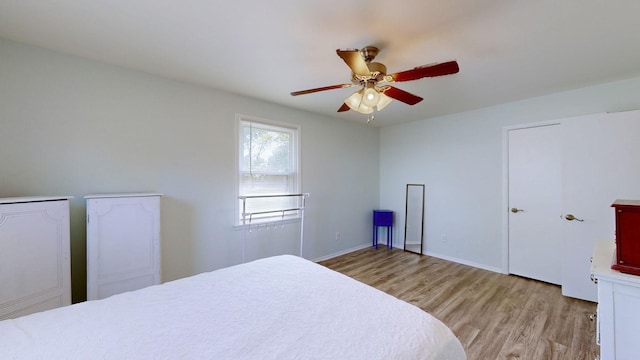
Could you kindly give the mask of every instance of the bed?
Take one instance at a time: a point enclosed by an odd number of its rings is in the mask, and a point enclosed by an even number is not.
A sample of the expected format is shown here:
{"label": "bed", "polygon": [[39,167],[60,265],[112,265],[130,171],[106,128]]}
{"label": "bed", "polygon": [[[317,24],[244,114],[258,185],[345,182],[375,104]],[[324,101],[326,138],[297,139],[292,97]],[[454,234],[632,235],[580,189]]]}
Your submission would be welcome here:
{"label": "bed", "polygon": [[467,359],[462,346],[450,329],[437,319],[416,307],[360,282],[307,260],[291,255],[282,255],[254,261],[94,301],[90,301],[0,322],[0,351],[2,359],[332,359],[447,359],[452,360]]}

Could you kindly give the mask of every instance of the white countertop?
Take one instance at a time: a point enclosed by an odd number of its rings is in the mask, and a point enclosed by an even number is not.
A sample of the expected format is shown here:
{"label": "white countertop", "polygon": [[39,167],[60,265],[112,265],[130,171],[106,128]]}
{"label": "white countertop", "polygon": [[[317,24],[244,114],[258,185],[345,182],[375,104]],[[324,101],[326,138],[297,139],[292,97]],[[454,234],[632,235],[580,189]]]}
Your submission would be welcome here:
{"label": "white countertop", "polygon": [[615,241],[610,239],[602,239],[596,241],[593,258],[592,260],[591,271],[595,278],[605,280],[627,283],[634,286],[640,285],[640,276],[623,273],[619,271],[611,269],[611,267],[615,262]]}
{"label": "white countertop", "polygon": [[160,193],[144,192],[141,192],[137,193],[115,193],[93,194],[89,194],[83,197],[86,199],[99,198],[107,198],[130,197],[134,197],[157,196],[162,196],[164,195]]}
{"label": "white countertop", "polygon": [[73,196],[25,196],[23,197],[14,197],[0,198],[0,204],[22,203],[29,202],[54,201],[63,200],[68,200],[73,198]]}

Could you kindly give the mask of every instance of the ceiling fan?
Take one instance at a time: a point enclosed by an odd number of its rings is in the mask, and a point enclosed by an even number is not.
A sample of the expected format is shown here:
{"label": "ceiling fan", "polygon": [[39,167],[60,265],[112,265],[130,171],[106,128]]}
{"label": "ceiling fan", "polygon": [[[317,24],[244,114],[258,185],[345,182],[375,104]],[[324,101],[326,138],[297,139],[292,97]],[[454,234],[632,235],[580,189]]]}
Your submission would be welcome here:
{"label": "ceiling fan", "polygon": [[364,114],[371,114],[375,109],[379,111],[390,103],[394,99],[413,106],[424,99],[423,98],[392,86],[384,83],[391,83],[415,80],[427,77],[433,77],[453,74],[459,72],[459,67],[456,61],[432,64],[420,66],[410,70],[390,74],[386,74],[386,66],[380,63],[372,61],[380,50],[373,46],[368,46],[360,50],[356,49],[336,50],[337,54],[349,66],[352,71],[351,83],[334,85],[293,92],[290,95],[295,96],[329,90],[358,86],[362,88],[349,96],[338,110],[340,112],[351,110]]}

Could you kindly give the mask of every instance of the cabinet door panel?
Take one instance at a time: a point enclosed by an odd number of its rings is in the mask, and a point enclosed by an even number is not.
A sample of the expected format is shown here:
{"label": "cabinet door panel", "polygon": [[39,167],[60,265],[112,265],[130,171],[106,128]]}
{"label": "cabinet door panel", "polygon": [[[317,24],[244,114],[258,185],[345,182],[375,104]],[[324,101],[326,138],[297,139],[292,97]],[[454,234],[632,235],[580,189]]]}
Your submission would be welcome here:
{"label": "cabinet door panel", "polygon": [[640,312],[637,310],[640,305],[640,289],[617,284],[614,284],[613,289],[614,292],[613,301],[614,330],[613,339],[615,339],[615,359],[637,359],[640,352],[640,344],[637,337],[640,336]]}
{"label": "cabinet door panel", "polygon": [[160,196],[133,196],[115,197],[106,195],[102,197],[87,197],[87,296],[89,300],[104,298],[119,293],[138,289],[160,283]]}
{"label": "cabinet door panel", "polygon": [[58,201],[40,201],[5,204],[0,204],[0,319],[12,318],[69,304],[71,303],[70,279],[70,267],[69,208],[67,199]]}

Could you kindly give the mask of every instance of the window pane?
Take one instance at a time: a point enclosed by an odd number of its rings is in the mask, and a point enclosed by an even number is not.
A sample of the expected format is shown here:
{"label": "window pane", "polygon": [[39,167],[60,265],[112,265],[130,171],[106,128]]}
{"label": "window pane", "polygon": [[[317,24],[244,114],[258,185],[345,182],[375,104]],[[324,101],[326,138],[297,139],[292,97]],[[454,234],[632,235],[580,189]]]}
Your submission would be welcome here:
{"label": "window pane", "polygon": [[291,172],[291,158],[290,154],[291,146],[291,137],[289,131],[278,131],[260,128],[250,124],[244,127],[244,135],[243,154],[241,167],[241,171],[246,172],[260,172],[276,174],[285,174]]}
{"label": "window pane", "polygon": [[248,173],[242,173],[240,183],[240,194],[245,195],[256,195],[279,194],[285,194],[289,193],[289,186],[288,175],[269,175],[256,173],[252,174]]}
{"label": "window pane", "polygon": [[[290,209],[294,209],[300,206],[299,203],[298,197],[269,197],[265,198],[250,198],[246,199],[246,212],[252,214],[250,220],[273,217],[282,218],[282,210]],[[298,211],[284,211],[285,218],[289,218],[293,216],[298,216]],[[240,220],[242,217],[242,209],[240,209]]]}
{"label": "window pane", "polygon": [[[298,158],[297,129],[266,124],[261,122],[240,121],[238,194],[243,196],[292,194],[298,192]],[[282,217],[282,212],[277,210],[298,208],[300,203],[299,197],[270,197],[268,198],[252,198],[246,199],[246,212],[256,214],[251,217],[251,220],[268,217]],[[285,213],[285,217],[299,216],[299,212],[289,211]],[[240,201],[239,215],[242,219],[242,201]],[[274,212],[263,214],[254,213],[274,211]]]}

